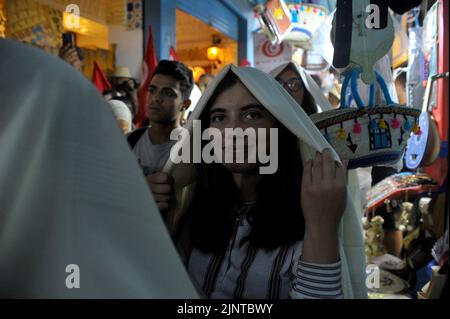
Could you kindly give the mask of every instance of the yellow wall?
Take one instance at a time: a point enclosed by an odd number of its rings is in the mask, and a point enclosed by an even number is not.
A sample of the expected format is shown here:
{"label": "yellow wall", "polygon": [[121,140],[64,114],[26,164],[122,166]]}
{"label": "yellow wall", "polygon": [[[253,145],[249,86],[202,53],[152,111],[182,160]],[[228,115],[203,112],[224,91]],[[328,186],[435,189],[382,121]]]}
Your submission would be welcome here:
{"label": "yellow wall", "polygon": [[65,8],[70,4],[76,4],[80,9],[80,16],[102,23],[106,23],[108,14],[108,5],[109,1],[105,0],[36,0],[40,3],[59,10],[60,11],[65,11]]}
{"label": "yellow wall", "polygon": [[60,11],[65,11],[65,8],[70,4],[76,4],[80,9],[81,16],[105,24],[119,24],[126,25],[126,0],[36,0],[41,3],[59,10]]}
{"label": "yellow wall", "polygon": [[114,56],[115,48],[114,46],[108,51],[99,49],[95,50],[89,49],[81,49],[84,56],[84,63],[83,72],[86,77],[90,79],[92,78],[93,72],[94,61],[96,61],[99,66],[106,75],[114,70],[115,65],[115,61]]}
{"label": "yellow wall", "polygon": [[5,5],[4,0],[0,0],[0,38],[4,38],[6,35],[6,18]]}
{"label": "yellow wall", "polygon": [[63,31],[62,24],[62,17],[61,12],[46,6],[43,6],[36,1],[30,0],[8,0],[6,3],[7,29],[6,36],[15,39],[38,46],[48,51],[53,53],[57,52],[57,48],[61,45],[61,35]]}

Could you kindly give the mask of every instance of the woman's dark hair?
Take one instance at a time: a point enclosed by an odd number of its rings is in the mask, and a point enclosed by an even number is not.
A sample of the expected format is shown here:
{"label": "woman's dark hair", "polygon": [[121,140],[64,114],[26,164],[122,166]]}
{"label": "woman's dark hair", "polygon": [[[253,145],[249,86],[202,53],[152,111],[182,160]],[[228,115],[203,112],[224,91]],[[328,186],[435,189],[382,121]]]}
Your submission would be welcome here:
{"label": "woman's dark hair", "polygon": [[303,102],[301,106],[306,113],[307,114],[309,115],[314,114],[318,112],[318,109],[315,101],[313,97],[309,91],[305,88]]}
{"label": "woman's dark hair", "polygon": [[[319,112],[315,101],[313,97],[309,91],[307,90],[303,81],[303,80],[298,73],[298,71],[294,66],[290,65],[288,67],[297,74],[302,81],[302,84],[304,88],[304,95],[303,102],[301,106],[304,111],[309,115]],[[319,81],[312,76],[312,77],[319,86],[321,85],[316,81]]]}
{"label": "woman's dark hair", "polygon": [[[280,123],[279,127],[279,140],[278,169],[276,173],[262,176],[257,186],[257,200],[246,216],[252,228],[246,240],[255,247],[271,250],[283,245],[290,245],[303,238],[304,230],[304,219],[301,209],[300,196],[302,168],[297,138]],[[213,253],[225,250],[232,236],[236,217],[233,213],[234,208],[242,203],[239,191],[233,180],[232,175],[222,164],[216,163],[206,164],[201,162],[197,167],[197,183],[192,203],[187,212],[191,219],[190,238],[192,246],[206,253]],[[204,128],[209,126],[208,110],[214,102],[218,95],[239,80],[235,75],[229,75],[223,81],[210,100],[202,116],[202,124]]]}
{"label": "woman's dark hair", "polygon": [[171,76],[180,82],[180,89],[182,93],[183,99],[185,100],[189,99],[191,93],[193,88],[194,83],[193,78],[193,73],[186,65],[181,62],[177,61],[161,60],[158,64],[153,73],[152,78],[157,74],[167,75]]}

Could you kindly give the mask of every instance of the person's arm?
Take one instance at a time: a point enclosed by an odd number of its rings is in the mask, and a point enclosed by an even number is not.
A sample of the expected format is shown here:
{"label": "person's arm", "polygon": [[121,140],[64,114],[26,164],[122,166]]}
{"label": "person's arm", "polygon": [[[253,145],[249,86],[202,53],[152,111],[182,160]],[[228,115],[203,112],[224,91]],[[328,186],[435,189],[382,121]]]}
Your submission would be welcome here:
{"label": "person's arm", "polygon": [[174,180],[172,176],[168,174],[161,172],[157,172],[153,174],[146,177],[147,182],[155,200],[158,207],[161,212],[164,213],[168,211],[170,207],[174,200],[174,187],[173,189]]}
{"label": "person's arm", "polygon": [[342,294],[340,282],[340,267],[338,229],[340,221],[346,206],[346,162],[342,165],[338,165],[333,159],[329,150],[325,150],[322,154],[317,153],[315,159],[307,162],[303,172],[301,195],[301,205],[305,221],[305,230],[302,255],[300,259],[291,295],[292,298],[341,298]]}
{"label": "person's arm", "polygon": [[79,71],[82,71],[83,63],[80,57],[76,48],[68,46],[61,48],[59,54],[60,58],[61,58],[72,66]]}
{"label": "person's arm", "polygon": [[323,264],[307,263],[300,260],[296,269],[295,270],[295,276],[289,296],[292,299],[342,299],[343,295],[341,287],[341,265],[340,261],[330,264]]}
{"label": "person's arm", "polygon": [[339,261],[338,229],[346,204],[346,170],[347,162],[342,165],[338,165],[333,159],[329,150],[324,150],[323,154],[317,153],[314,161],[308,161],[304,168],[302,181],[301,198],[301,205],[305,221],[305,230],[302,259],[304,262],[319,263],[333,263]]}

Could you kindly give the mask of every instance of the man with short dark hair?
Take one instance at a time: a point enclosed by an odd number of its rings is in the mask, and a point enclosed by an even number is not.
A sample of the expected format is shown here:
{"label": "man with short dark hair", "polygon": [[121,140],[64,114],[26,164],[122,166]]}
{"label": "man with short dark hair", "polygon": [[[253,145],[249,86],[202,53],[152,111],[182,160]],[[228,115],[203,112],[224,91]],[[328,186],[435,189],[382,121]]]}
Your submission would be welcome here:
{"label": "man with short dark hair", "polygon": [[149,94],[147,107],[149,116],[149,126],[137,130],[129,134],[127,139],[143,170],[145,176],[160,210],[165,211],[169,209],[170,196],[167,196],[167,191],[172,188],[173,180],[171,176],[160,171],[170,156],[170,151],[172,147],[177,141],[170,141],[170,135],[173,130],[180,127],[179,122],[180,114],[190,106],[191,102],[189,98],[194,84],[192,71],[187,66],[180,62],[175,61],[161,60],[153,73],[150,84],[148,88]]}

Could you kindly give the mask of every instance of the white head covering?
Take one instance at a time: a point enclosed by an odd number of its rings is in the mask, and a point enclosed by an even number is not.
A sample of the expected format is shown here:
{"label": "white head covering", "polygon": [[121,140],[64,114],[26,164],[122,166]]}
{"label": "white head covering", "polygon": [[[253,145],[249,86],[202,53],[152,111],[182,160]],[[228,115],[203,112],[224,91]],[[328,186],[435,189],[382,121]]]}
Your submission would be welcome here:
{"label": "white head covering", "polygon": [[[0,39],[0,97],[1,105],[0,128],[0,298],[195,298],[197,295],[174,247],[136,161],[114,119],[108,105],[89,81],[64,62],[37,49],[15,42]],[[80,288],[67,289],[66,284],[66,267],[71,264],[79,265]]]}
{"label": "white head covering", "polygon": [[130,132],[132,127],[132,115],[130,110],[126,104],[124,102],[117,100],[112,99],[107,102],[109,103],[114,116],[117,120],[122,120],[128,123],[127,132]]}
{"label": "white head covering", "polygon": [[195,107],[200,99],[202,93],[197,84],[194,84],[190,95],[191,104],[187,110],[191,112]]}
{"label": "white head covering", "polygon": [[272,70],[269,74],[275,78],[283,71],[290,66],[294,71],[296,71],[301,78],[306,90],[311,94],[314,99],[318,109],[318,113],[332,109],[331,103],[324,96],[322,91],[319,87],[314,79],[301,67],[297,63],[293,62],[289,62],[281,65]]}
{"label": "white head covering", "polygon": [[[269,73],[275,78],[282,72],[289,67],[293,70],[300,76],[302,80],[306,90],[312,95],[317,106],[318,112],[319,113],[333,109],[332,105],[324,95],[322,91],[319,87],[314,79],[300,66],[294,62],[289,62],[279,66],[273,70]],[[357,175],[356,170],[348,170],[348,177],[349,191],[352,197],[353,201],[356,211],[362,213],[362,207],[360,198],[361,198],[359,181]]]}
{"label": "white head covering", "polygon": [[202,93],[199,88],[196,84],[194,84],[190,95],[190,99],[191,103],[188,109],[184,111],[184,113],[183,115],[186,120],[188,120],[187,119],[197,104],[202,94]]}
{"label": "white head covering", "polygon": [[[322,151],[326,148],[330,149],[335,160],[340,161],[337,155],[304,111],[276,80],[269,75],[255,68],[247,67],[238,67],[228,64],[208,87],[200,99],[185,127],[189,130],[192,137],[193,121],[199,119],[202,112],[218,86],[228,73],[234,73],[247,88],[272,115],[276,118],[299,139],[302,162],[312,159],[316,151]],[[340,256],[342,264],[342,278],[344,297],[349,298],[368,298],[365,284],[365,263],[364,246],[362,238],[362,228],[355,210],[350,194],[347,195],[347,206],[340,227]],[[178,210],[174,211],[173,225],[175,225],[180,215],[188,205],[193,193],[193,185],[195,181],[195,164],[173,164],[169,158],[163,171],[171,173],[175,178],[178,202]]]}

